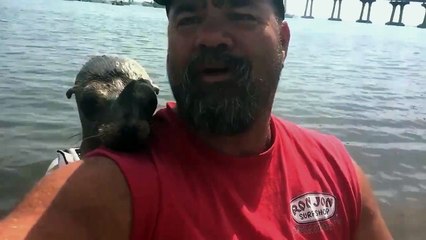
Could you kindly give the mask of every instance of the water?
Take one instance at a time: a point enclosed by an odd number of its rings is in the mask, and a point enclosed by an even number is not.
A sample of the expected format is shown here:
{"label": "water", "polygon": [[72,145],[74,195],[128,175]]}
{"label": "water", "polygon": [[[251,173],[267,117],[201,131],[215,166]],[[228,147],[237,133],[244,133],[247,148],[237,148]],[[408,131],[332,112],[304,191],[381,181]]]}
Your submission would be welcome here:
{"label": "water", "polygon": [[[423,239],[426,234],[424,227],[426,208],[426,78],[425,64],[426,54],[426,31],[411,27],[401,28],[378,25],[366,25],[349,22],[338,23],[321,20],[288,19],[293,33],[288,60],[279,86],[273,113],[305,126],[336,135],[344,141],[355,160],[362,166],[370,178],[388,224],[396,239]],[[152,78],[159,82],[161,88],[160,101],[162,105],[172,98],[165,74],[167,37],[166,32],[167,19],[163,10],[138,6],[119,7],[106,4],[44,0],[23,1],[1,0],[0,5],[0,72],[0,215],[6,214],[41,177],[50,161],[56,156],[56,149],[78,145],[80,127],[74,99],[68,100],[65,96],[66,90],[72,86],[76,73],[90,55],[107,53],[124,55],[134,58],[146,67]]]}

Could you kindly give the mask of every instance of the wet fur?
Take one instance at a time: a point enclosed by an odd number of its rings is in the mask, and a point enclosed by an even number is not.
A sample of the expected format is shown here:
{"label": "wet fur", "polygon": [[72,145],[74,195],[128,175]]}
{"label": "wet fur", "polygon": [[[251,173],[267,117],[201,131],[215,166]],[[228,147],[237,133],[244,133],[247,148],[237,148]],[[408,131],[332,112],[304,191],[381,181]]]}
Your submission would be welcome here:
{"label": "wet fur", "polygon": [[128,152],[136,151],[145,145],[150,133],[150,121],[157,106],[157,95],[159,91],[158,87],[154,85],[145,71],[138,63],[131,59],[122,58],[104,55],[94,57],[85,64],[77,76],[75,84],[72,88],[67,91],[66,96],[70,98],[75,94],[83,130],[83,142],[82,146],[86,146],[88,152],[102,145],[113,150]]}

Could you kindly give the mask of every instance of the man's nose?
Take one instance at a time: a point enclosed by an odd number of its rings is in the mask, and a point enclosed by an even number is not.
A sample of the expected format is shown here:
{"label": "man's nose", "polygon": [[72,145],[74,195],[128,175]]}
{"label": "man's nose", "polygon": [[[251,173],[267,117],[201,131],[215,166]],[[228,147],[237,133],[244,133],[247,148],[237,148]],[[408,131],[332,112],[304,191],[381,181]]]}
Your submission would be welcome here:
{"label": "man's nose", "polygon": [[221,46],[222,47],[226,47],[227,49],[231,49],[234,43],[231,35],[225,24],[214,20],[216,19],[212,19],[204,22],[200,27],[197,38],[196,43],[197,47],[201,48],[205,47],[209,48],[213,48]]}

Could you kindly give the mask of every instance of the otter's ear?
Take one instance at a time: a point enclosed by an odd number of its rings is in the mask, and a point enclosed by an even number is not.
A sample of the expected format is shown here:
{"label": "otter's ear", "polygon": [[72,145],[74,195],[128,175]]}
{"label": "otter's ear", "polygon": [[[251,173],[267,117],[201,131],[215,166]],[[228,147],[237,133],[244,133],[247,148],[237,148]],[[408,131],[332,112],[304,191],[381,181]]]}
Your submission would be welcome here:
{"label": "otter's ear", "polygon": [[70,88],[66,93],[67,98],[70,99],[75,92],[74,86],[73,88]]}

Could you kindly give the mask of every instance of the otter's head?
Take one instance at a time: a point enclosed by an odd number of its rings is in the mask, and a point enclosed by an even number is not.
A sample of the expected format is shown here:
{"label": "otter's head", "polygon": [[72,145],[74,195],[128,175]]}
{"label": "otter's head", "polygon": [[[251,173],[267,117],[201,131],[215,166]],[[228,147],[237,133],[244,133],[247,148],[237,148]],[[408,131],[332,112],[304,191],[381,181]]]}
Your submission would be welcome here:
{"label": "otter's head", "polygon": [[134,141],[139,142],[146,138],[149,133],[149,127],[148,122],[151,118],[157,106],[157,96],[159,89],[152,81],[144,68],[132,59],[106,55],[92,57],[81,69],[76,78],[74,86],[67,91],[66,96],[70,98],[75,95],[83,132],[82,152],[87,152],[103,144],[115,150],[129,150],[137,147],[127,147],[115,146],[121,143],[122,138],[127,138],[129,134],[117,134],[117,132],[122,132],[124,127],[131,123],[137,127],[140,133]]}

